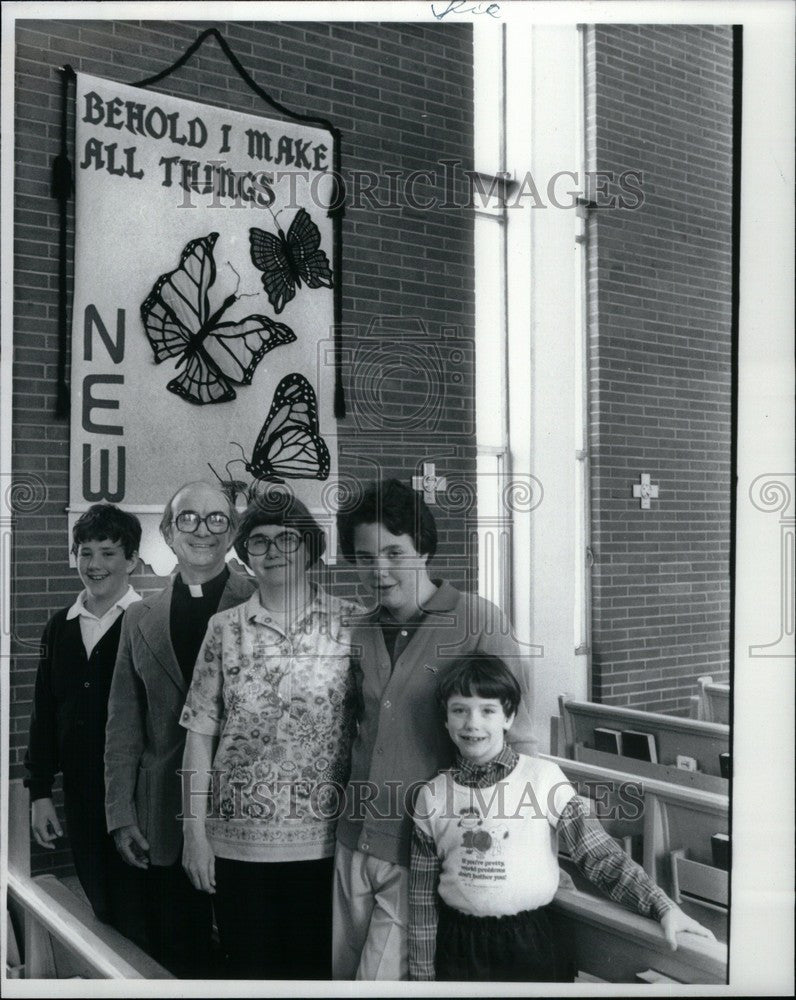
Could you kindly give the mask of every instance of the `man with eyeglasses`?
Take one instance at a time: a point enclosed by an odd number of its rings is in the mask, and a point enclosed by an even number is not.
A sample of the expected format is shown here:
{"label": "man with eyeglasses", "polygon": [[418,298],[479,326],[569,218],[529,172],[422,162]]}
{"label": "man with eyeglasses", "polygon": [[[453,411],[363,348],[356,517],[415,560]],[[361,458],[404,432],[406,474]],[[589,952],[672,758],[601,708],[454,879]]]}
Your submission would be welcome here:
{"label": "man with eyeglasses", "polygon": [[178,724],[210,616],[247,600],[255,585],[250,578],[228,570],[225,560],[237,527],[236,512],[218,486],[199,481],[183,485],[166,505],[159,529],[177,558],[177,572],[164,590],[136,604],[134,617],[125,616],[110,695],[105,758],[107,824],[122,858],[140,871],[140,893],[129,901],[141,926],[140,936],[152,956],[179,978],[205,978],[210,972],[212,913],[210,896],[194,889],[182,868],[182,786],[180,772],[186,731]]}

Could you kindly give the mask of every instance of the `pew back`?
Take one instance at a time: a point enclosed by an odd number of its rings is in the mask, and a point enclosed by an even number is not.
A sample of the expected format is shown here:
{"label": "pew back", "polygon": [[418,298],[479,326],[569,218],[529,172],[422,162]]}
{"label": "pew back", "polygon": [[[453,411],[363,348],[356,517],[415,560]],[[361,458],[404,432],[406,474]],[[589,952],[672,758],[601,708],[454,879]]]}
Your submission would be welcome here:
{"label": "pew back", "polygon": [[712,676],[704,676],[697,679],[698,689],[698,718],[703,721],[725,724],[729,724],[730,718],[730,685],[714,682]]}
{"label": "pew back", "polygon": [[[648,712],[616,706],[577,701],[562,695],[559,699],[561,717],[559,746],[564,756],[599,766],[725,795],[728,790],[728,779],[721,777],[720,754],[729,752],[729,726],[721,724]],[[653,734],[657,753],[657,762],[646,761],[620,754],[607,753],[596,748],[595,729],[607,729],[621,732],[630,731]],[[684,770],[676,766],[678,756],[686,756],[696,761],[697,771]]]}

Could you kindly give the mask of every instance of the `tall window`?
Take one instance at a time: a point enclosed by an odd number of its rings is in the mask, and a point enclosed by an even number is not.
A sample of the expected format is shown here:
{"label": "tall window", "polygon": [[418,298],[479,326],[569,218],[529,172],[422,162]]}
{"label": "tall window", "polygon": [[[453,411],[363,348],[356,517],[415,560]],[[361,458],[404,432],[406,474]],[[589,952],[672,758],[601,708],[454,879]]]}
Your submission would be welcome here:
{"label": "tall window", "polygon": [[509,34],[498,24],[475,28],[475,182],[476,340],[479,537],[479,581],[481,592],[509,612],[519,637],[536,655],[534,716],[543,750],[550,716],[557,711],[556,696],[563,691],[588,696],[588,464],[586,427],[585,312],[585,241],[575,199],[583,190],[583,89],[580,33],[576,27],[514,26]]}

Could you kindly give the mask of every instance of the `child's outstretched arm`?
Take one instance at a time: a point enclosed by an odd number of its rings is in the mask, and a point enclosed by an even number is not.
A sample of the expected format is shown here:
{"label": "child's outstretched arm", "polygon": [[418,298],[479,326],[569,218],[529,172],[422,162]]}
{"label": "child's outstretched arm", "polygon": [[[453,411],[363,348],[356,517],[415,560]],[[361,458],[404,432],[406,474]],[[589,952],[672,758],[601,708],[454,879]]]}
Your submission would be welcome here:
{"label": "child's outstretched arm", "polygon": [[670,909],[665,912],[660,921],[663,931],[672,950],[676,950],[677,946],[676,934],[684,932],[690,933],[710,939],[715,941],[715,935],[703,925],[683,912],[673,901]]}
{"label": "child's outstretched arm", "polygon": [[412,837],[409,888],[410,919],[409,930],[409,980],[435,980],[435,957],[438,916],[437,890],[439,882],[440,864],[433,838],[414,825]]}
{"label": "child's outstretched arm", "polygon": [[611,898],[643,915],[660,921],[668,942],[673,949],[677,948],[676,933],[687,932],[715,940],[711,931],[688,916],[663,892],[639,865],[634,862],[605,831],[598,819],[589,816],[582,799],[575,794],[562,811],[557,826],[576,865],[590,881],[601,889]]}

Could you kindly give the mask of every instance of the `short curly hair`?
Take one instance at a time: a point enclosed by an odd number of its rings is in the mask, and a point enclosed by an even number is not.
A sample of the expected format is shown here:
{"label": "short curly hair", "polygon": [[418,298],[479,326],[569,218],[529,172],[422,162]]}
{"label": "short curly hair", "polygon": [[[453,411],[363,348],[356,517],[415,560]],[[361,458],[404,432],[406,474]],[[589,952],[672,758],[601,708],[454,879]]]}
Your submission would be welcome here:
{"label": "short curly hair", "polygon": [[135,515],[121,509],[112,503],[93,504],[75,523],[72,530],[72,554],[76,555],[81,544],[85,542],[107,540],[121,544],[126,558],[130,559],[139,550],[142,532],[140,521]]}
{"label": "short curly hair", "polygon": [[243,513],[234,542],[235,551],[240,559],[249,567],[249,555],[246,549],[246,541],[253,530],[257,527],[265,525],[277,525],[292,528],[301,534],[307,554],[307,567],[315,565],[324,553],[326,548],[326,537],[324,532],[303,502],[285,490],[271,490],[255,497]]}
{"label": "short curly hair", "polygon": [[431,560],[437,549],[437,530],[433,515],[418,492],[395,478],[370,484],[357,504],[351,511],[342,511],[338,516],[338,530],[341,549],[345,558],[350,562],[355,562],[354,533],[358,525],[381,523],[394,535],[410,535],[415,549],[421,555],[427,555]]}

